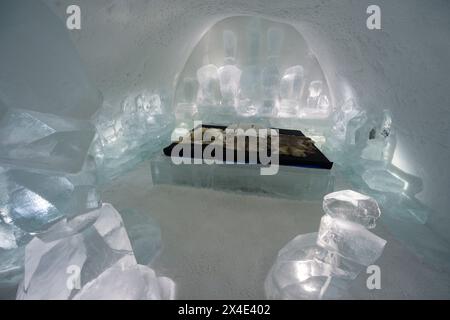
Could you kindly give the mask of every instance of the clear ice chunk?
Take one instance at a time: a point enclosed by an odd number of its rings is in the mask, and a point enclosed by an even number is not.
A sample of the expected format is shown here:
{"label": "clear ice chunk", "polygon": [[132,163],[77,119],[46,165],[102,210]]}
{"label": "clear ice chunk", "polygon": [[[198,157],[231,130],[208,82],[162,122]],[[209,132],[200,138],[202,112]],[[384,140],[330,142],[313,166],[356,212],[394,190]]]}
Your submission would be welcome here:
{"label": "clear ice chunk", "polygon": [[315,80],[309,84],[307,96],[306,101],[306,106],[300,109],[300,114],[298,115],[302,118],[319,119],[328,117],[330,112],[330,102],[327,95],[324,92],[324,85],[323,81],[319,80]]}
{"label": "clear ice chunk", "polygon": [[[265,289],[267,298],[272,299],[321,299],[325,294],[331,282],[335,283],[337,280],[331,279],[336,277],[342,280],[355,278],[359,271],[347,269],[348,271],[339,268],[338,261],[334,255],[316,244],[317,237],[317,233],[309,233],[311,234],[300,235],[293,239],[284,247],[280,251],[274,265],[271,269],[265,283]],[[334,287],[334,284],[329,288]]]}
{"label": "clear ice chunk", "polygon": [[165,300],[170,300],[174,299],[175,285],[171,279],[164,277],[157,277],[152,269],[146,266],[140,265],[135,265],[125,268],[122,265],[122,261],[118,261],[116,264],[106,270],[94,280],[86,284],[81,291],[74,296],[73,300]]}
{"label": "clear ice chunk", "polygon": [[368,185],[370,189],[382,192],[388,192],[401,194],[408,188],[408,182],[395,175],[391,172],[387,170],[381,169],[368,169],[362,174],[362,178],[367,185]]}
{"label": "clear ice chunk", "polygon": [[347,99],[341,107],[335,114],[333,118],[333,126],[331,131],[331,135],[336,139],[343,141],[345,140],[347,132],[347,127],[350,120],[359,115],[361,111],[359,107],[353,99]]}
{"label": "clear ice chunk", "polygon": [[[104,204],[101,208],[76,217],[72,219],[63,219],[36,237],[25,248],[25,269],[24,278],[18,289],[17,299],[63,299],[82,298],[103,299],[112,298],[123,299],[132,298],[141,299],[171,297],[170,290],[174,288],[161,288],[160,283],[151,270],[138,265],[134,256],[131,244],[124,227],[120,214],[110,204]],[[167,285],[167,281],[163,280],[162,284]]]}
{"label": "clear ice chunk", "polygon": [[361,158],[368,160],[379,161],[385,163],[390,163],[394,154],[396,143],[395,133],[392,127],[392,120],[390,111],[386,109],[383,111],[381,120],[374,119],[367,123],[369,133],[366,141],[366,145],[361,154]]}
{"label": "clear ice chunk", "polygon": [[88,151],[95,134],[95,128],[88,121],[80,120],[21,109],[5,108],[0,105],[0,158],[0,164],[42,171],[69,173],[76,173],[81,170]]}
{"label": "clear ice chunk", "polygon": [[0,207],[3,208],[2,213],[2,219],[26,232],[31,233],[38,232],[46,229],[49,225],[65,216],[70,217],[98,208],[101,204],[95,186],[96,180],[95,173],[92,159],[88,159],[83,169],[80,173],[72,175],[50,175],[32,172],[16,169],[11,169],[0,175],[2,181],[6,184],[5,192],[0,199]]}
{"label": "clear ice chunk", "polygon": [[361,225],[350,221],[332,217],[327,214],[322,217],[320,225],[317,243],[320,246],[330,251],[336,252],[341,256],[362,265],[367,266],[373,264],[380,256],[386,243],[386,241],[372,233]]}
{"label": "clear ice chunk", "polygon": [[323,204],[323,208],[325,212],[332,217],[348,220],[362,225],[365,227],[370,229],[376,227],[376,221],[380,216],[380,210],[377,202],[373,198],[351,190],[343,190],[328,194],[324,197]]}
{"label": "clear ice chunk", "polygon": [[[2,73],[0,80],[0,99],[7,107],[31,110],[51,114],[55,114],[66,117],[73,117],[87,119],[101,106],[102,97],[92,84],[85,73],[77,51],[72,42],[64,22],[56,15],[42,2],[30,0],[18,1],[5,0],[0,3],[0,12],[3,13],[0,20],[0,43],[2,43],[2,58],[0,62],[0,69]],[[29,128],[27,132],[31,134],[34,129]]]}

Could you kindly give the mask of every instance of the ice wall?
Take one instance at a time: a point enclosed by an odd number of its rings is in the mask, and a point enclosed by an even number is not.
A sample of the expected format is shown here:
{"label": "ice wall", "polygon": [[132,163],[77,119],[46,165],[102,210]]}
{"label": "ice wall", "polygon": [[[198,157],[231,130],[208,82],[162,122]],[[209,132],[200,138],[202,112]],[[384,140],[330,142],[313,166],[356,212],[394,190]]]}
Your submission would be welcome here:
{"label": "ice wall", "polygon": [[[435,231],[448,238],[449,213],[450,201],[447,194],[450,187],[450,177],[447,168],[450,157],[449,101],[448,90],[450,67],[447,60],[450,52],[450,43],[448,39],[450,3],[444,0],[420,1],[395,1],[381,0],[377,1],[382,13],[382,30],[371,31],[366,28],[366,10],[372,1],[312,1],[282,0],[278,1],[236,0],[225,1],[181,0],[168,2],[164,0],[130,2],[101,0],[95,1],[79,0],[83,18],[81,30],[71,34],[87,68],[95,80],[97,87],[109,98],[123,96],[130,87],[138,89],[144,84],[150,87],[171,86],[188,58],[191,51],[208,29],[217,22],[229,16],[242,15],[255,15],[290,24],[301,32],[319,59],[333,93],[334,102],[342,104],[349,95],[357,95],[360,105],[367,109],[391,109],[398,136],[394,163],[409,173],[419,176],[423,181],[423,191],[417,196],[436,211],[429,219],[429,224]],[[66,7],[74,2],[67,0],[44,0],[64,19]]]}

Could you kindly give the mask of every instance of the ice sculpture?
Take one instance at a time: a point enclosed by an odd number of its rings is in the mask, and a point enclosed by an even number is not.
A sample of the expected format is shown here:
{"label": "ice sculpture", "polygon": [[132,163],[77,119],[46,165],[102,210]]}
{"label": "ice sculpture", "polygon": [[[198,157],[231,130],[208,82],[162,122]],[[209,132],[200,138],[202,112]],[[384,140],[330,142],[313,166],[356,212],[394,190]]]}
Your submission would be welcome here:
{"label": "ice sculpture", "polygon": [[382,252],[386,241],[378,237],[364,228],[364,226],[344,219],[334,218],[328,215],[323,215],[321,222],[318,237],[318,244],[328,250],[333,251],[344,257],[363,265],[368,266],[378,259]]}
{"label": "ice sculpture", "polygon": [[323,208],[325,213],[333,217],[348,220],[360,224],[369,229],[374,228],[376,224],[376,220],[380,217],[380,210],[376,201],[370,197],[351,190],[340,191],[331,193],[325,196],[323,202]]}
{"label": "ice sculpture", "polygon": [[221,101],[223,107],[233,107],[233,113],[237,102],[237,96],[239,88],[239,84],[242,71],[234,65],[227,65],[220,67],[218,71],[220,82],[220,86],[222,98],[222,103]]}
{"label": "ice sculpture", "polygon": [[351,284],[351,280],[355,279],[364,267],[374,263],[380,256],[386,243],[387,242],[367,230],[365,226],[373,227],[379,215],[379,210],[376,201],[366,196],[350,190],[345,190],[329,194],[324,197],[323,207],[326,213],[322,218],[319,231],[320,232],[300,235],[293,239],[280,250],[275,262],[268,275],[265,282],[265,291],[268,299],[327,299],[346,298],[350,296],[348,290]]}
{"label": "ice sculpture", "polygon": [[115,112],[114,108],[106,103],[97,114],[94,119],[98,134],[91,148],[90,153],[95,156],[100,178],[104,181],[115,177],[120,173],[130,168],[148,156],[160,150],[161,146],[170,143],[170,136],[175,125],[173,115],[169,114],[166,108],[167,102],[157,94],[145,91],[135,95],[131,95],[124,100],[122,104],[122,108],[119,112]]}
{"label": "ice sculpture", "polygon": [[95,128],[87,121],[21,109],[3,107],[0,102],[0,164],[51,172],[66,173],[78,173],[81,169],[95,133]]}
{"label": "ice sculpture", "polygon": [[389,110],[383,110],[383,118],[379,125],[374,126],[370,129],[366,147],[362,151],[361,157],[364,159],[376,161],[381,161],[386,163],[390,163],[392,159],[394,153],[396,142],[395,136],[392,127],[392,119]]}
{"label": "ice sculpture", "polygon": [[298,65],[289,68],[285,71],[284,75],[281,80],[280,87],[280,102],[278,112],[278,117],[288,117],[297,116],[298,112],[299,104],[304,83],[304,72],[303,67]]}
{"label": "ice sculpture", "polygon": [[57,17],[42,1],[24,0],[19,2],[12,0],[1,1],[0,8],[0,42],[2,46],[2,57],[0,61],[0,69],[2,73],[0,80],[0,101],[4,103],[6,107],[31,110],[47,114],[54,114],[64,117],[73,117],[87,119],[101,106],[102,97],[89,80],[84,72],[81,62],[63,21]]}
{"label": "ice sculpture", "polygon": [[359,107],[353,99],[349,99],[342,105],[340,109],[338,109],[333,118],[333,122],[334,124],[331,131],[332,131],[331,136],[338,140],[342,142],[345,141],[347,132],[347,126],[350,120],[357,116],[361,111]]}
{"label": "ice sculpture", "polygon": [[72,219],[64,219],[36,237],[28,244],[25,250],[25,269],[24,278],[17,291],[17,299],[168,299],[173,298],[175,286],[169,278],[158,278],[150,268],[137,264],[130,241],[125,230],[120,214],[110,204],[104,204],[101,208],[76,217]]}
{"label": "ice sculpture", "polygon": [[284,247],[279,252],[275,263],[271,269],[265,283],[265,290],[267,299],[325,299],[342,298],[348,296],[346,290],[348,286],[344,280],[334,277],[338,275],[344,279],[349,278],[353,278],[357,275],[351,272],[347,272],[339,268],[337,263],[333,264],[326,260],[328,255],[328,260],[335,260],[330,256],[333,254],[316,245],[317,233],[311,233],[298,236],[292,240]]}
{"label": "ice sculpture", "polygon": [[316,119],[327,118],[330,112],[330,102],[327,96],[324,91],[324,85],[323,81],[315,80],[309,84],[306,102],[306,106],[300,109],[300,118]]}
{"label": "ice sculpture", "polygon": [[224,65],[218,69],[218,73],[219,77],[221,94],[222,100],[221,102],[222,108],[233,108],[229,112],[234,113],[237,102],[239,88],[240,78],[242,73],[240,69],[235,65],[236,61],[236,54],[237,40],[234,32],[226,29],[223,33],[223,38],[225,57]]}
{"label": "ice sculpture", "polygon": [[[199,84],[197,99],[198,115],[205,122],[225,125],[231,122],[241,121],[243,117],[250,118],[252,123],[272,123],[281,128],[298,128],[299,118],[308,122],[312,119],[326,125],[332,108],[327,83],[317,59],[313,59],[307,43],[295,29],[290,26],[256,17],[231,17],[219,22],[208,31],[193,50],[180,75],[175,95],[175,110],[183,101],[183,79],[197,77]],[[308,107],[306,101],[308,97],[308,83],[305,88],[305,79],[314,80]],[[320,86],[316,91],[312,90],[316,85]],[[182,121],[183,126],[188,127],[186,121]],[[319,89],[319,94],[314,93]]]}

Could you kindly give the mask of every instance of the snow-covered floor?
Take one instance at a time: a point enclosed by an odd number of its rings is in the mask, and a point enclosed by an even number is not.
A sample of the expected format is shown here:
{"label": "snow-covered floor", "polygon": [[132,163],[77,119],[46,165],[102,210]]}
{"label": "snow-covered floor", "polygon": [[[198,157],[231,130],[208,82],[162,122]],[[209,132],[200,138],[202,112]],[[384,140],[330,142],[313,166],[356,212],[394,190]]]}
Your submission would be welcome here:
{"label": "snow-covered floor", "polygon": [[[179,299],[264,299],[263,283],[279,249],[298,234],[316,232],[322,215],[321,202],[297,201],[176,186],[152,186],[149,162],[145,162],[110,184],[103,192],[103,201],[112,203],[117,209],[134,208],[144,214],[152,215],[161,224],[163,247],[161,254],[151,263],[159,273],[171,277],[177,284]],[[365,285],[368,274],[363,273],[352,283],[351,294],[355,299],[421,299],[450,298],[450,275],[437,270],[418,259],[400,244],[380,223],[373,231],[388,241],[382,256],[377,262],[381,269],[381,290],[368,290]],[[336,189],[346,187],[342,181],[338,181]]]}

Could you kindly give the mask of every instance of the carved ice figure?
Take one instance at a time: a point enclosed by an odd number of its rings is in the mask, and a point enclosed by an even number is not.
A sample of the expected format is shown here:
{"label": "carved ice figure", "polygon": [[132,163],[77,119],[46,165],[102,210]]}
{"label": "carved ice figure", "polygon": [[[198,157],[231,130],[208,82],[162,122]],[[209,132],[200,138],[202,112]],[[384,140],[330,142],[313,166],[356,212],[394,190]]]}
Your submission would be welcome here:
{"label": "carved ice figure", "polygon": [[380,124],[375,126],[370,129],[367,144],[362,151],[361,157],[368,160],[381,161],[385,163],[390,163],[393,157],[394,151],[395,151],[396,141],[394,133],[392,126],[392,120],[391,115],[389,110],[383,110],[383,117]]}
{"label": "carved ice figure", "polygon": [[324,85],[323,81],[319,80],[315,80],[310,83],[308,89],[307,93],[306,106],[300,109],[300,118],[306,118],[319,119],[328,117],[330,112],[330,102],[328,96],[324,92]]}
{"label": "carved ice figure", "polygon": [[297,115],[302,91],[304,83],[304,71],[302,66],[299,65],[288,68],[285,72],[281,80],[280,87],[280,100],[278,112],[278,117],[291,117]]}

